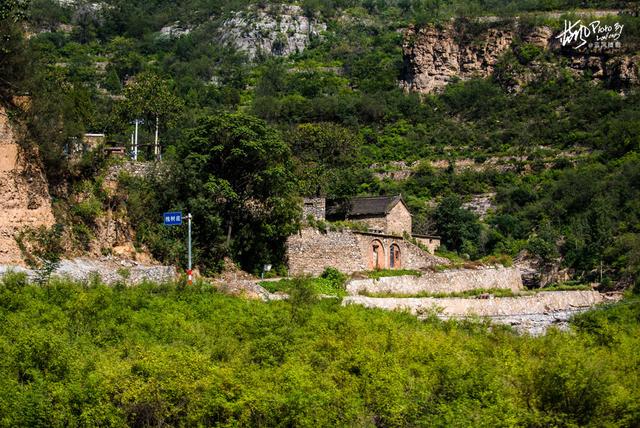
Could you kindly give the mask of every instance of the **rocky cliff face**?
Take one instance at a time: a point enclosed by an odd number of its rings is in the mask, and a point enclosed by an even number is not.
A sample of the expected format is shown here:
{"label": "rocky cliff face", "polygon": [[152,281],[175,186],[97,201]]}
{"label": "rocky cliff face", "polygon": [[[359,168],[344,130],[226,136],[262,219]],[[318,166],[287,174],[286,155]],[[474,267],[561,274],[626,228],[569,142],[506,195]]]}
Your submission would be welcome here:
{"label": "rocky cliff face", "polygon": [[[577,74],[588,73],[592,78],[604,80],[612,87],[622,87],[639,84],[638,74],[640,63],[640,55],[624,55],[615,50],[595,51],[563,49],[553,30],[544,26],[531,28],[519,25],[518,21],[493,23],[489,27],[478,32],[469,31],[471,26],[460,21],[452,22],[438,26],[432,25],[418,29],[411,27],[405,31],[403,47],[405,70],[401,85],[407,90],[426,94],[441,90],[450,82],[457,79],[465,80],[474,77],[486,77],[492,75],[499,61],[507,52],[517,50],[517,45],[527,44],[544,50],[548,49],[560,55],[567,57],[569,69]],[[545,65],[534,61],[525,70],[507,69],[512,87],[516,89],[544,73],[548,73],[550,68]]]}
{"label": "rocky cliff face", "polygon": [[29,152],[22,149],[16,142],[14,129],[10,123],[4,108],[0,107],[0,264],[23,264],[21,252],[14,237],[19,231],[26,227],[52,226],[54,222],[47,182],[43,173],[36,151]]}
{"label": "rocky cliff face", "polygon": [[247,53],[250,59],[261,53],[284,56],[304,50],[312,37],[318,37],[320,33],[326,30],[326,24],[304,16],[302,8],[292,5],[273,5],[266,9],[259,9],[242,12],[237,12],[234,16],[223,23],[220,35],[221,40],[234,46],[238,49]]}

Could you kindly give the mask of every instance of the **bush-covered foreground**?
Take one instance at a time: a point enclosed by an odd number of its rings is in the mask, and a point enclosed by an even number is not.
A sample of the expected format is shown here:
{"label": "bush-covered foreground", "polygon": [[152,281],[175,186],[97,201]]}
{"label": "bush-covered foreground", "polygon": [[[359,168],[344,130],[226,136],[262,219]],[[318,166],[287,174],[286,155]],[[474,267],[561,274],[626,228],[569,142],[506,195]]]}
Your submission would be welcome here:
{"label": "bush-covered foreground", "polygon": [[640,301],[628,299],[615,306],[585,314],[576,321],[576,334],[553,331],[541,338],[520,337],[503,328],[491,329],[484,323],[422,322],[406,314],[339,306],[334,299],[315,302],[307,292],[292,293],[292,302],[261,303],[223,296],[204,284],[192,287],[147,284],[136,288],[89,286],[54,280],[48,287],[28,285],[18,276],[5,277],[0,286],[0,423],[4,426],[425,426],[640,426]]}

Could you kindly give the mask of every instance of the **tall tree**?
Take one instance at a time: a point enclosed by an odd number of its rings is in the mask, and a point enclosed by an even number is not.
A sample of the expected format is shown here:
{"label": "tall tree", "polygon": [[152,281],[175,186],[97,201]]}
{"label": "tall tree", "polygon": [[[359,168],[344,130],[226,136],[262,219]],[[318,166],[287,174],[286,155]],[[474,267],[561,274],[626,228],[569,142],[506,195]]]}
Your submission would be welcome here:
{"label": "tall tree", "polygon": [[154,156],[156,160],[160,160],[159,130],[161,126],[165,127],[178,117],[184,106],[182,100],[173,94],[168,81],[153,73],[144,72],[136,76],[133,82],[126,87],[125,92],[125,101],[121,106],[123,115],[129,120],[142,119],[155,130],[154,147]]}
{"label": "tall tree", "polygon": [[298,162],[298,174],[301,179],[301,190],[304,194],[311,195],[327,194],[331,188],[336,188],[336,179],[345,178],[343,172],[349,171],[349,175],[354,175],[354,169],[361,143],[361,138],[350,130],[339,125],[328,123],[320,123],[318,124],[301,124],[290,134],[288,139]]}
{"label": "tall tree", "polygon": [[2,0],[0,3],[0,100],[5,102],[9,101],[12,95],[18,92],[18,86],[20,81],[24,78],[25,66],[27,59],[24,53],[24,46],[23,33],[21,22],[25,15],[27,5],[25,1],[17,0]]}
{"label": "tall tree", "polygon": [[292,173],[290,151],[278,133],[261,120],[245,114],[239,113],[205,117],[199,120],[197,127],[190,130],[187,143],[179,148],[179,155],[184,161],[183,189],[188,198],[189,206],[195,217],[197,239],[206,244],[209,250],[205,257],[218,258],[226,254],[232,255],[246,268],[254,270],[263,263],[277,264],[283,261],[285,238],[295,231],[300,215],[296,195],[295,181]]}

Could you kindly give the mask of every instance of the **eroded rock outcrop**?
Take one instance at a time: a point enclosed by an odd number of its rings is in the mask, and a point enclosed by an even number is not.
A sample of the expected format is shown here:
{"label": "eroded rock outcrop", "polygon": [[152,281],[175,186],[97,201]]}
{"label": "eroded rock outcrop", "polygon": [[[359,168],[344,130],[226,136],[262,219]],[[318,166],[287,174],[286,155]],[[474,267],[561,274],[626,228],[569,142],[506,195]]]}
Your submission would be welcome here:
{"label": "eroded rock outcrop", "polygon": [[492,71],[500,56],[509,49],[516,34],[512,28],[499,29],[493,27],[473,41],[461,28],[456,27],[454,21],[440,26],[433,25],[418,29],[411,27],[406,31],[403,44],[403,48],[405,59],[406,73],[403,85],[407,89],[423,93],[431,93],[442,88],[455,78],[465,79],[476,76],[483,77],[488,76]]}
{"label": "eroded rock outcrop", "polygon": [[239,12],[223,23],[220,33],[221,40],[234,46],[239,50],[246,52],[251,59],[261,53],[283,56],[303,51],[313,37],[317,37],[327,28],[325,23],[320,22],[305,16],[301,7],[293,5],[273,5],[268,8]]}
{"label": "eroded rock outcrop", "polygon": [[514,260],[514,265],[521,271],[523,284],[528,288],[541,288],[554,283],[562,283],[571,279],[572,272],[568,269],[561,267],[561,260],[546,261],[541,258],[530,253],[525,249],[518,254]]}
{"label": "eroded rock outcrop", "polygon": [[15,129],[10,122],[5,109],[0,106],[0,257],[0,264],[24,264],[19,246],[14,236],[26,227],[34,228],[41,226],[51,227],[54,223],[54,218],[51,206],[51,200],[48,190],[48,185],[39,160],[36,149],[26,150],[19,146],[16,141]]}
{"label": "eroded rock outcrop", "polygon": [[[440,91],[449,83],[458,79],[464,80],[476,77],[484,78],[493,74],[501,58],[509,51],[518,52],[518,46],[525,44],[544,50],[548,49],[567,59],[568,70],[576,74],[585,74],[594,79],[604,80],[609,86],[616,88],[625,88],[639,83],[640,56],[625,54],[619,49],[595,50],[563,48],[552,29],[546,26],[530,27],[522,25],[516,20],[512,21],[492,22],[490,26],[482,30],[473,30],[473,26],[464,21],[458,20],[439,25],[431,25],[421,28],[410,27],[405,32],[403,46],[405,68],[401,85],[407,90],[426,94]],[[505,68],[500,80],[508,81],[515,91],[540,76],[557,73],[561,67],[557,64],[551,64],[533,61],[524,66]]]}

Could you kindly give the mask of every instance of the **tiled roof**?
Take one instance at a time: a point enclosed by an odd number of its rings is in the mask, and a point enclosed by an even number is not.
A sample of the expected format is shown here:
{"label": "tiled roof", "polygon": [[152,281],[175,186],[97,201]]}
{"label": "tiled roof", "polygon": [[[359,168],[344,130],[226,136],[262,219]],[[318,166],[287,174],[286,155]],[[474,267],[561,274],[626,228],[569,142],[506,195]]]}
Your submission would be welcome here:
{"label": "tiled roof", "polygon": [[326,210],[327,214],[331,216],[338,216],[340,215],[348,217],[361,216],[382,216],[387,214],[398,202],[402,201],[402,197],[399,195],[395,196],[358,197],[356,197],[345,200],[328,200]]}

